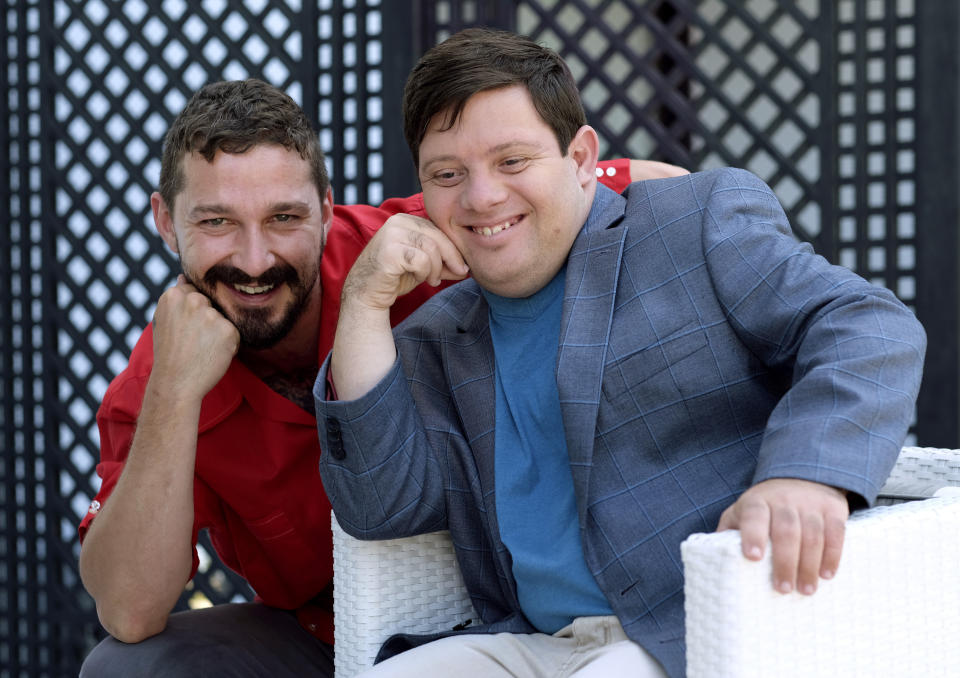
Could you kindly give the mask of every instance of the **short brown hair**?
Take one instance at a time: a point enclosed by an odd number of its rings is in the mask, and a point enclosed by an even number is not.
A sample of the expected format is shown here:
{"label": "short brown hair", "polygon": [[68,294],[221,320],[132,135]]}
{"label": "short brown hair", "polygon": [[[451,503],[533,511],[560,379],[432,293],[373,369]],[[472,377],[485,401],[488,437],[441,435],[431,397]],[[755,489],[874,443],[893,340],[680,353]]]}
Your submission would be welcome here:
{"label": "short brown hair", "polygon": [[510,32],[481,28],[471,28],[459,32],[427,51],[414,67],[406,82],[403,100],[403,121],[405,138],[412,153],[415,165],[419,167],[419,147],[431,120],[436,114],[450,111],[444,130],[455,124],[468,99],[478,92],[518,85],[527,87],[539,116],[553,129],[563,155],[578,130],[586,123],[586,117],[575,81],[567,65],[555,51],[537,44],[527,37]]}
{"label": "short brown hair", "polygon": [[318,137],[302,109],[292,98],[272,85],[257,79],[225,81],[207,84],[194,94],[172,124],[165,137],[158,190],[169,209],[173,208],[174,198],[183,190],[182,158],[195,151],[211,163],[218,150],[239,155],[260,144],[278,144],[289,150],[296,150],[310,165],[313,179],[322,200],[329,186],[328,175]]}

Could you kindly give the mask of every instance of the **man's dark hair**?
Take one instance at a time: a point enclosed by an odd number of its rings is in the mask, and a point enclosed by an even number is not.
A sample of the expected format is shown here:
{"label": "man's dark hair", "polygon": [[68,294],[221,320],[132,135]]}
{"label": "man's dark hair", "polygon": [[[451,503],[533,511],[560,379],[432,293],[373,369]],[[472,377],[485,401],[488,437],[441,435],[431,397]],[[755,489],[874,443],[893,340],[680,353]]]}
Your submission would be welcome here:
{"label": "man's dark hair", "polygon": [[450,129],[457,121],[468,99],[479,92],[517,85],[524,85],[530,93],[536,111],[554,133],[564,156],[577,130],[587,122],[575,81],[567,65],[557,53],[532,41],[527,37],[504,31],[480,28],[462,30],[426,52],[410,73],[405,86],[403,101],[403,121],[405,138],[412,153],[415,165],[419,167],[419,146],[433,117],[439,113],[446,113],[443,130]]}
{"label": "man's dark hair", "polygon": [[313,179],[322,200],[330,183],[318,137],[301,107],[288,95],[258,78],[239,81],[226,81],[207,84],[195,93],[170,127],[165,138],[158,191],[171,211],[175,197],[183,188],[182,158],[195,151],[211,163],[217,151],[235,154],[243,153],[260,144],[276,144],[295,151],[310,164]]}

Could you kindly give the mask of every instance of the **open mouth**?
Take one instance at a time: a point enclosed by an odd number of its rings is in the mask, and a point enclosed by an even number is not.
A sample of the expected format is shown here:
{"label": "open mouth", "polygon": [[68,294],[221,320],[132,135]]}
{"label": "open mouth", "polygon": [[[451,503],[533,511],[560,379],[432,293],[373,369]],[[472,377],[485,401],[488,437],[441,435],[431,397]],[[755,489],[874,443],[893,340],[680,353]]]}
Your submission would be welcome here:
{"label": "open mouth", "polygon": [[234,284],[232,288],[242,293],[248,295],[258,295],[267,293],[275,289],[276,285],[273,284],[260,286],[252,286],[248,285]]}
{"label": "open mouth", "polygon": [[472,226],[470,227],[472,231],[482,236],[487,237],[495,235],[510,228],[520,221],[523,217],[516,217],[506,221],[492,225],[482,226]]}

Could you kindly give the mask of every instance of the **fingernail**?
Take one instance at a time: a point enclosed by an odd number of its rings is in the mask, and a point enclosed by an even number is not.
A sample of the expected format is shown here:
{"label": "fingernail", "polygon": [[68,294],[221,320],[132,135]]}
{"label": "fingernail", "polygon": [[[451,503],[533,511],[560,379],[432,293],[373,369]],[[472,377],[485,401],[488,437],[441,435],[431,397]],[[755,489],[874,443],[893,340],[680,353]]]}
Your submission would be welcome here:
{"label": "fingernail", "polygon": [[834,576],[834,572],[829,570],[825,570],[820,576],[824,579],[832,579]]}
{"label": "fingernail", "polygon": [[786,594],[792,592],[792,584],[787,581],[782,581],[777,584],[777,589],[782,593]]}
{"label": "fingernail", "polygon": [[802,587],[802,593],[805,595],[811,595],[815,592],[815,588],[813,585],[807,584]]}
{"label": "fingernail", "polygon": [[757,546],[752,546],[748,551],[748,557],[752,559],[759,560],[762,556],[762,550]]}

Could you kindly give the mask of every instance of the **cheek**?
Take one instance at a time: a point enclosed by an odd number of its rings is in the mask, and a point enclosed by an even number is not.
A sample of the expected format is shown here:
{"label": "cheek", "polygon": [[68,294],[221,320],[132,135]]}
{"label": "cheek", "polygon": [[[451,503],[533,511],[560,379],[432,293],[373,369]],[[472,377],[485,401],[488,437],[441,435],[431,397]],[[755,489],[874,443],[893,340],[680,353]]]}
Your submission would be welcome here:
{"label": "cheek", "polygon": [[429,188],[424,190],[423,194],[424,198],[424,206],[429,219],[439,226],[444,223],[449,222],[451,218],[455,213],[456,202],[455,191],[449,188],[439,192],[436,188],[431,189]]}
{"label": "cheek", "polygon": [[295,242],[287,243],[283,250],[278,252],[280,258],[292,266],[303,274],[310,274],[318,271],[325,246],[326,233],[312,234]]}
{"label": "cheek", "polygon": [[465,228],[453,225],[449,222],[444,222],[437,225],[439,231],[454,247],[465,259],[470,253],[470,243],[467,236],[468,232]]}
{"label": "cheek", "polygon": [[206,267],[227,255],[231,249],[230,237],[223,235],[216,237],[206,234],[186,232],[178,240],[180,256],[185,260],[193,261],[195,266],[199,265]]}

